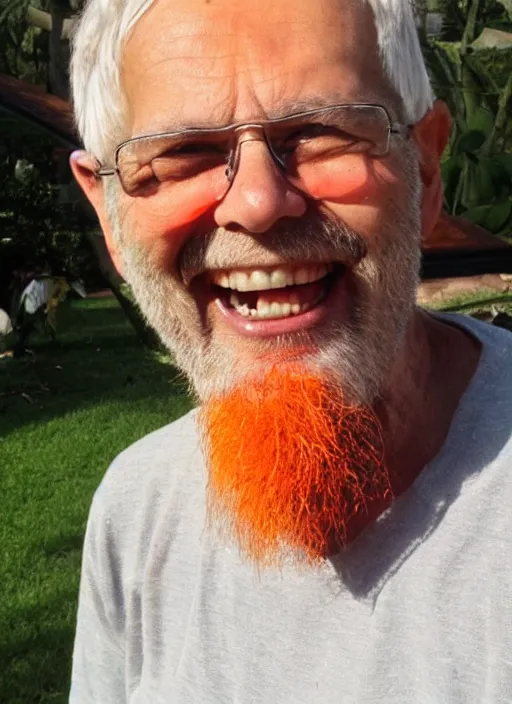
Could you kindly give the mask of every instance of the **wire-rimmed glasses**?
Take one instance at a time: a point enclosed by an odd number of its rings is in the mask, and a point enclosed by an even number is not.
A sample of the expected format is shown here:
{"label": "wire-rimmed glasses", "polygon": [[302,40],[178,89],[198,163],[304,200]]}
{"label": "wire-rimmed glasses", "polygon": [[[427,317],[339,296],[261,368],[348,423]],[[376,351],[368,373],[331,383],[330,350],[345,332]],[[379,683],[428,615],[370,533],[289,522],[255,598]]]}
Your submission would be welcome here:
{"label": "wire-rimmed glasses", "polygon": [[125,192],[130,196],[145,195],[164,189],[175,190],[180,197],[194,198],[198,204],[212,204],[225,196],[237,173],[243,144],[250,141],[261,141],[265,143],[275,164],[295,188],[316,198],[326,198],[334,190],[343,189],[343,181],[350,169],[369,158],[383,157],[389,152],[391,136],[396,135],[407,136],[409,126],[393,124],[386,108],[380,105],[354,104],[342,104],[305,111],[284,117],[257,122],[231,125],[219,128],[193,129],[135,137],[120,144],[115,150],[113,167],[99,167],[96,175],[102,177],[117,174]]}

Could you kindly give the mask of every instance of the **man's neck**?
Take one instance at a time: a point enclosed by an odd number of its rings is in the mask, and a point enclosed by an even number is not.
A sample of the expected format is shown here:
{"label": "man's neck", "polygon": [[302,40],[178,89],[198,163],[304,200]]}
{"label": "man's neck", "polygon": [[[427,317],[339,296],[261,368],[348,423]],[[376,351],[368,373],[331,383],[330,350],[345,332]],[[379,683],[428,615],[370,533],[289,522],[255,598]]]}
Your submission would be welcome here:
{"label": "man's neck", "polygon": [[445,442],[455,413],[462,397],[477,368],[481,350],[481,344],[468,333],[457,327],[443,322],[418,309],[411,320],[401,352],[392,370],[386,390],[374,408],[382,426],[385,448],[385,459],[389,472],[392,494],[385,498],[380,497],[368,502],[366,512],[355,515],[347,527],[348,542],[352,542],[363,530],[391,505],[393,499],[406,491],[428,464],[437,456]]}
{"label": "man's neck", "polygon": [[460,328],[443,322],[418,308],[412,317],[401,352],[393,368],[388,389],[375,409],[383,425],[387,459],[394,496],[399,495],[409,487],[426,465],[436,457],[445,441],[460,400],[476,370],[481,352],[481,345],[474,337]]}

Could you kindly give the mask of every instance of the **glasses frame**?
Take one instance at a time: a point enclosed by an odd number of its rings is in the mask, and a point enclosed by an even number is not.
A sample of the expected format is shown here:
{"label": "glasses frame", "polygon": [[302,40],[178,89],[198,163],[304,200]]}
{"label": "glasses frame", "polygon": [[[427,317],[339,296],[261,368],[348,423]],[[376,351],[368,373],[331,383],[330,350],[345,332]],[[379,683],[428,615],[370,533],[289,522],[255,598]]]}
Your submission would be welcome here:
{"label": "glasses frame", "polygon": [[409,137],[412,125],[393,122],[387,108],[381,104],[348,103],[331,105],[290,114],[282,117],[252,122],[234,123],[218,128],[191,128],[173,131],[142,135],[130,138],[120,143],[116,148],[113,155],[114,167],[103,167],[100,163],[95,174],[98,178],[117,175],[124,190],[123,181],[118,165],[119,153],[126,145],[150,139],[181,137],[193,137],[204,138],[212,135],[221,136],[225,134],[232,136],[228,141],[229,149],[226,170],[226,176],[230,185],[235,178],[240,160],[240,145],[247,141],[257,141],[254,137],[248,136],[245,140],[239,137],[250,130],[258,130],[263,133],[263,139],[273,160],[282,171],[286,172],[286,163],[275,151],[267,133],[269,127],[279,125],[318,115],[322,115],[334,110],[347,108],[364,109],[371,108],[380,110],[386,117],[388,124],[388,131],[386,149],[380,156],[384,156],[389,153],[391,137],[397,135],[405,138]]}

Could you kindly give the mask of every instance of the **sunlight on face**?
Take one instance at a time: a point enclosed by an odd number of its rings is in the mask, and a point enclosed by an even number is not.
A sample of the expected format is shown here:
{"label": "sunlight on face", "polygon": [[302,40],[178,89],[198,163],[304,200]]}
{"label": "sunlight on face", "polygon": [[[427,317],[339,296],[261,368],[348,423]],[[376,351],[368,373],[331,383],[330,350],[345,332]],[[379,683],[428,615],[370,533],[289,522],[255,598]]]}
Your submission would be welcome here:
{"label": "sunlight on face", "polygon": [[[245,145],[236,180],[225,197],[205,211],[182,185],[133,198],[110,189],[110,214],[123,259],[125,273],[147,318],[164,340],[202,398],[229,388],[247,376],[254,375],[283,349],[292,347],[310,370],[330,370],[353,400],[366,403],[377,395],[400,342],[413,305],[419,262],[419,181],[413,147],[406,143],[393,144],[386,157],[347,160],[342,179],[324,171],[305,196],[291,186],[269,158],[264,142]],[[125,137],[192,127],[217,127],[236,122],[275,118],[323,102],[338,103],[376,103],[384,105],[396,121],[401,106],[382,73],[371,11],[365,3],[299,0],[259,3],[257,10],[249,0],[212,2],[159,0],[136,25],[124,50],[123,81],[130,112]],[[290,286],[290,293],[262,291],[260,296],[237,292],[242,312],[254,310],[256,316],[244,322],[233,309],[230,296],[211,285],[211,273],[220,262],[227,275],[243,266],[244,276],[286,265],[276,276],[310,275],[308,299],[323,302],[292,321],[261,321],[257,316],[272,305],[272,294],[290,315],[291,306],[304,303],[302,284]],[[360,261],[347,263],[344,256],[349,238],[362,240],[367,255]],[[314,267],[318,262],[330,264],[336,271],[325,284],[314,284]],[[200,263],[203,268],[193,280],[186,279],[183,263],[187,258]]]}

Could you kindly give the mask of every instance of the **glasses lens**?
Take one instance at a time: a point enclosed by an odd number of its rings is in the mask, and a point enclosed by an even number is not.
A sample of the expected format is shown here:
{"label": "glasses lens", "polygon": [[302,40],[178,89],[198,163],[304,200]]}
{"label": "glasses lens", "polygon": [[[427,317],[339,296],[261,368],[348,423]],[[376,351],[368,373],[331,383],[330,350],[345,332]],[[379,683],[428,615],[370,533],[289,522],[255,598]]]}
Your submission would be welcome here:
{"label": "glasses lens", "polygon": [[290,178],[297,187],[316,198],[342,200],[351,197],[357,200],[367,184],[370,171],[371,158],[383,156],[388,152],[389,146],[390,122],[387,112],[379,106],[362,106],[350,105],[322,110],[308,115],[306,120],[294,126],[282,147]]}
{"label": "glasses lens", "polygon": [[[216,176],[224,176],[222,181],[224,188],[227,149],[225,145],[225,135],[205,134],[199,132],[179,135],[159,135],[133,139],[120,147],[117,154],[117,166],[124,189],[130,195],[153,191],[163,185],[170,184],[176,185],[186,183],[202,192],[208,183],[211,188],[215,183],[220,185],[221,179]],[[220,195],[216,192],[211,195],[213,201]]]}

